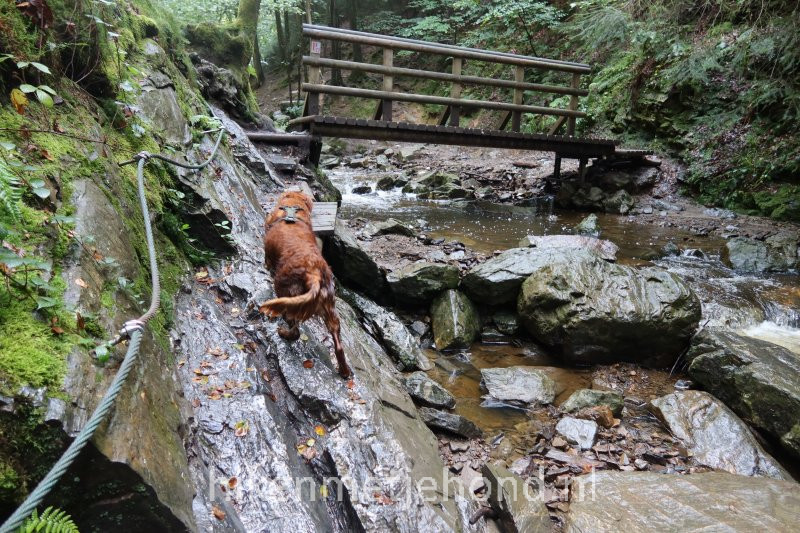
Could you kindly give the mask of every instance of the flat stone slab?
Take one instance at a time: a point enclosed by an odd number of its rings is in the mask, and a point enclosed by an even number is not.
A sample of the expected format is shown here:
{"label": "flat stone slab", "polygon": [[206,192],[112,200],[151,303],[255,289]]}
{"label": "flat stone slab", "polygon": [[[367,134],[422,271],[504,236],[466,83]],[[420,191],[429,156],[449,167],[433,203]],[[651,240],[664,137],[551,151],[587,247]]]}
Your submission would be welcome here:
{"label": "flat stone slab", "polygon": [[577,478],[572,482],[570,508],[566,516],[565,533],[634,533],[702,531],[712,532],[797,531],[800,505],[800,484],[789,481],[741,476],[720,472],[714,472],[686,475],[673,475],[644,472],[620,472],[600,471]]}

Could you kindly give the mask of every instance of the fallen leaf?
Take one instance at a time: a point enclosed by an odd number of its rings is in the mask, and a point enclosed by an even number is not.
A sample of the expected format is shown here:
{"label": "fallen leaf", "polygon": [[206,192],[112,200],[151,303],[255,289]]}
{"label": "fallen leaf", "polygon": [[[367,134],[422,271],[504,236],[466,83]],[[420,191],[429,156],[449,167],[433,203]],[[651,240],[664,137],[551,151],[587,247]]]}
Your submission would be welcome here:
{"label": "fallen leaf", "polygon": [[53,161],[54,159],[50,153],[45,149],[40,149],[40,153],[43,158],[50,161]]}
{"label": "fallen leaf", "polygon": [[305,342],[306,342],[310,339],[309,338],[306,334],[301,334],[300,339],[301,340]]}
{"label": "fallen leaf", "polygon": [[87,288],[88,286],[88,284],[81,278],[76,278],[75,280],[75,284],[82,288]]}
{"label": "fallen leaf", "polygon": [[307,446],[306,445],[301,443],[302,444],[298,444],[296,448],[297,448],[298,453],[302,455],[305,451],[307,448]]}
{"label": "fallen leaf", "polygon": [[228,481],[228,488],[232,490],[236,487],[238,483],[238,479],[235,477],[231,477]]}
{"label": "fallen leaf", "polygon": [[85,320],[83,316],[82,316],[80,312],[76,311],[76,326],[79,332],[85,330]]}
{"label": "fallen leaf", "polygon": [[310,369],[314,367],[314,361],[309,359],[303,361],[303,367],[307,369]]}
{"label": "fallen leaf", "polygon": [[234,426],[234,434],[238,437],[242,437],[246,436],[249,430],[249,423],[245,420],[237,422]]}
{"label": "fallen leaf", "polygon": [[103,260],[104,258],[105,257],[101,254],[96,250],[95,250],[92,255],[94,260],[98,262]]}
{"label": "fallen leaf", "polygon": [[207,271],[200,271],[195,274],[195,279],[199,281],[200,280],[206,279],[208,276],[209,275]]}
{"label": "fallen leaf", "polygon": [[194,408],[198,408],[202,405],[200,399],[198,398],[194,398],[192,401],[192,405]]}
{"label": "fallen leaf", "polygon": [[309,438],[308,440],[307,438],[306,444],[308,447],[312,447],[315,445],[316,441],[314,438]]}
{"label": "fallen leaf", "polygon": [[271,401],[276,402],[277,400],[276,394],[272,393],[268,395],[270,396]]}
{"label": "fallen leaf", "polygon": [[177,364],[178,368],[182,368],[186,363],[187,362],[184,358],[184,360],[179,360]]}
{"label": "fallen leaf", "polygon": [[217,400],[221,399],[222,395],[217,391],[213,391],[212,393],[208,395],[209,399],[213,400]]}
{"label": "fallen leaf", "polygon": [[207,352],[208,354],[219,357],[220,356],[224,355],[224,353],[222,349],[218,347],[213,347],[215,348],[208,349]]}
{"label": "fallen leaf", "polygon": [[17,88],[11,90],[10,96],[11,102],[18,114],[24,114],[25,110],[29,103],[28,99],[22,91]]}
{"label": "fallen leaf", "polygon": [[65,332],[62,327],[56,326],[55,325],[51,327],[51,331],[55,334],[57,335],[61,335],[65,333]]}
{"label": "fallen leaf", "polygon": [[263,369],[261,373],[262,378],[267,382],[270,382],[271,378],[270,374],[268,370],[269,369]]}
{"label": "fallen leaf", "polygon": [[227,514],[215,505],[213,505],[212,508],[212,512],[214,517],[220,521],[225,519]]}
{"label": "fallen leaf", "polygon": [[353,379],[349,379],[346,385],[348,389],[353,389],[354,387],[354,381]]}
{"label": "fallen leaf", "polygon": [[321,437],[325,435],[326,433],[326,431],[324,427],[320,425],[316,425],[314,429],[316,434]]}
{"label": "fallen leaf", "polygon": [[327,498],[329,494],[328,487],[324,485],[321,485],[320,488],[320,494],[323,498]]}
{"label": "fallen leaf", "polygon": [[314,448],[308,448],[301,454],[306,461],[311,461],[315,458],[316,458],[318,451]]}
{"label": "fallen leaf", "polygon": [[394,503],[394,501],[385,494],[376,492],[374,495],[375,499],[382,505],[389,505]]}

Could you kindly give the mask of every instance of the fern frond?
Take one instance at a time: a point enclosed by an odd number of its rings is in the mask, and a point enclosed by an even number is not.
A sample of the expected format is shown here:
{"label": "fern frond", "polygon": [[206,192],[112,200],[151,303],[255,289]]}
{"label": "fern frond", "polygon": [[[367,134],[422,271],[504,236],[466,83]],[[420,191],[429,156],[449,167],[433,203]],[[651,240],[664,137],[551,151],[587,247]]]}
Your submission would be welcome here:
{"label": "fern frond", "polygon": [[78,528],[70,516],[65,511],[48,506],[40,516],[35,509],[32,514],[20,528],[18,533],[36,533],[40,532],[49,533],[79,533]]}
{"label": "fern frond", "polygon": [[15,222],[21,219],[20,202],[22,198],[23,190],[22,184],[18,177],[13,173],[5,162],[0,159],[0,213],[7,212]]}

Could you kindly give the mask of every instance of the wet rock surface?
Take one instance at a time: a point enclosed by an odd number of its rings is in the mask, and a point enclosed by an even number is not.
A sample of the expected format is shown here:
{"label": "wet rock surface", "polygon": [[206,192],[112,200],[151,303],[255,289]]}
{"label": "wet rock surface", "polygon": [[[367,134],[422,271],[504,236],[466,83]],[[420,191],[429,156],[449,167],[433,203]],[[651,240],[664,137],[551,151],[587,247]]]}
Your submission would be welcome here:
{"label": "wet rock surface", "polygon": [[588,407],[603,405],[608,406],[614,416],[620,416],[624,405],[623,398],[621,394],[611,391],[587,389],[581,389],[576,391],[565,401],[561,404],[560,408],[566,412],[573,412]]}
{"label": "wet rock surface", "polygon": [[411,374],[403,379],[403,383],[410,396],[424,405],[437,408],[446,408],[450,409],[454,407],[456,402],[454,397],[443,387],[427,376],[424,372],[419,371]]}
{"label": "wet rock surface", "polygon": [[431,314],[435,347],[440,350],[467,348],[476,337],[480,329],[478,313],[473,303],[462,292],[455,290],[448,290],[436,298],[431,305]]}
{"label": "wet rock surface", "polygon": [[598,256],[607,261],[615,261],[619,250],[618,246],[610,241],[583,235],[550,235],[546,236],[527,236],[519,242],[519,247],[524,247],[543,249],[553,248],[558,249],[589,250],[595,252]]}
{"label": "wet rock surface", "polygon": [[769,236],[764,240],[742,237],[736,237],[729,240],[726,244],[729,259],[734,269],[749,272],[783,272],[800,268],[800,249],[797,244],[800,240],[800,234],[788,232],[784,232]]}
{"label": "wet rock surface", "polygon": [[379,300],[385,297],[386,282],[384,273],[356,238],[354,234],[341,219],[337,219],[334,235],[329,239],[329,245],[324,248],[325,256],[337,277],[346,283],[362,290],[368,295]]}
{"label": "wet rock surface", "polygon": [[387,282],[390,289],[395,298],[399,303],[409,305],[425,305],[429,303],[439,294],[444,291],[457,288],[459,281],[459,270],[456,266],[424,262],[418,262],[393,271],[387,275]]}
{"label": "wet rock surface", "polygon": [[367,298],[345,288],[339,287],[339,292],[345,300],[357,310],[362,322],[367,328],[383,345],[387,352],[397,363],[400,369],[407,371],[419,369],[428,371],[432,366],[427,357],[422,353],[419,342],[396,314],[376,304]]}
{"label": "wet rock surface", "polygon": [[797,527],[796,509],[800,502],[800,487],[797,483],[766,478],[752,478],[725,473],[711,472],[686,476],[620,472],[599,472],[576,479],[571,486],[572,495],[564,531],[570,533],[600,532],[697,531],[705,530],[746,531],[758,530],[779,531],[791,531]]}
{"label": "wet rock surface", "polygon": [[536,489],[530,487],[523,479],[501,466],[485,464],[481,470],[482,475],[486,481],[488,502],[497,511],[498,519],[504,530],[510,533],[546,533],[552,531],[552,524],[546,507],[538,496]]}
{"label": "wet rock surface", "polygon": [[700,301],[687,284],[676,275],[661,269],[650,267],[638,269],[609,263],[588,252],[573,252],[556,256],[536,270],[523,283],[518,302],[518,311],[527,330],[536,338],[547,345],[557,347],[568,362],[585,364],[621,360],[632,360],[647,366],[670,366],[685,348],[700,319]]}
{"label": "wet rock surface", "polygon": [[552,248],[514,248],[505,251],[471,269],[461,281],[461,287],[469,297],[486,305],[496,305],[515,301],[522,283],[536,270],[543,267],[552,260],[565,254],[578,253],[573,250],[567,250]]}
{"label": "wet rock surface", "polygon": [[460,415],[450,413],[427,407],[424,407],[419,410],[419,414],[423,422],[430,427],[439,431],[443,431],[469,439],[482,436],[481,430],[471,421]]}
{"label": "wet rock surface", "polygon": [[517,403],[521,405],[534,404],[548,404],[554,401],[556,390],[556,384],[543,370],[535,368],[522,366],[514,366],[505,368],[490,368],[481,370],[482,385],[487,391],[491,399],[501,402]]}
{"label": "wet rock surface", "polygon": [[651,405],[655,413],[675,437],[681,439],[699,463],[716,469],[747,476],[762,476],[791,480],[791,476],[768,454],[761,447],[742,421],[720,401],[703,391],[679,391],[651,401]]}
{"label": "wet rock surface", "polygon": [[744,420],[780,440],[784,448],[796,457],[800,457],[800,445],[794,436],[800,423],[800,357],[784,348],[762,340],[746,337],[727,331],[716,329],[705,329],[696,337],[687,357],[691,361],[688,372],[694,380],[722,401]]}
{"label": "wet rock surface", "polygon": [[[208,531],[290,530],[295,531],[414,530],[422,523],[436,530],[481,530],[466,525],[476,505],[463,498],[444,498],[441,491],[443,467],[435,438],[421,419],[402,382],[394,361],[377,341],[366,332],[356,311],[342,300],[337,301],[345,352],[356,377],[346,382],[337,376],[331,356],[330,336],[317,319],[302,324],[300,339],[289,344],[277,335],[278,322],[266,322],[256,313],[257,305],[272,296],[271,277],[263,268],[259,239],[264,216],[260,204],[269,205],[280,188],[265,177],[252,175],[224,153],[219,159],[223,177],[197,184],[209,203],[226,206],[231,215],[231,239],[236,249],[236,259],[207,270],[184,288],[176,302],[174,338],[180,385],[193,410],[195,422],[187,435],[198,529]],[[432,498],[425,501],[416,481],[426,477],[438,481]],[[393,321],[390,314],[381,314],[362,302],[371,319]],[[387,330],[374,324],[376,336],[389,346]],[[216,507],[226,513],[223,522],[213,517],[211,509]],[[345,236],[336,245],[346,248],[356,240]],[[367,263],[374,275],[380,272],[374,264]],[[321,485],[326,485],[328,497],[320,494]],[[209,494],[209,479],[215,489]]]}

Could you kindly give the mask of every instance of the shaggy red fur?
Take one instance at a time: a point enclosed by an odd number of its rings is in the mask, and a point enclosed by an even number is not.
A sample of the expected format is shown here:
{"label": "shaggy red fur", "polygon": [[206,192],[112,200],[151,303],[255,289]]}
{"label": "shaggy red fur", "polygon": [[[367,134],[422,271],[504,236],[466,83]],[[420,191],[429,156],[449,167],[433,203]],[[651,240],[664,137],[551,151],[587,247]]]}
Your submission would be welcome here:
{"label": "shaggy red fur", "polygon": [[279,335],[288,340],[296,340],[299,336],[298,324],[316,315],[321,317],[332,337],[340,375],[347,379],[351,373],[346,361],[340,338],[340,322],[335,309],[335,295],[332,271],[320,253],[317,246],[311,223],[313,201],[307,194],[297,191],[287,191],[280,196],[275,208],[266,218],[264,243],[265,249],[265,264],[274,275],[274,287],[278,298],[266,302],[260,306],[260,311],[271,317],[283,316],[290,328],[279,328]]}

